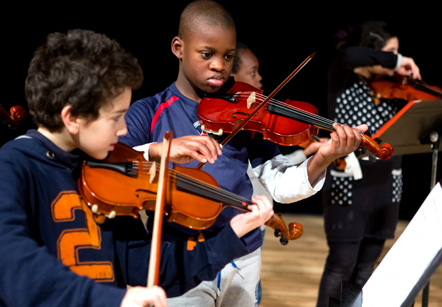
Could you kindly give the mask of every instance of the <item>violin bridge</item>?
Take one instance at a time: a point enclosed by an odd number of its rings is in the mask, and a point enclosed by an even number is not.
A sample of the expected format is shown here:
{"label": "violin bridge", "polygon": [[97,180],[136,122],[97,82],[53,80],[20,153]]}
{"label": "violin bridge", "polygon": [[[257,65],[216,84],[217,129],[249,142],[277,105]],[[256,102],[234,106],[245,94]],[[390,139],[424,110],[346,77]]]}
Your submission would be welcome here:
{"label": "violin bridge", "polygon": [[250,109],[253,103],[256,102],[256,92],[252,92],[248,98],[247,101],[247,108]]}
{"label": "violin bridge", "polygon": [[149,183],[153,183],[153,181],[156,175],[156,171],[157,167],[156,166],[156,162],[154,161],[151,166],[149,172],[150,176]]}

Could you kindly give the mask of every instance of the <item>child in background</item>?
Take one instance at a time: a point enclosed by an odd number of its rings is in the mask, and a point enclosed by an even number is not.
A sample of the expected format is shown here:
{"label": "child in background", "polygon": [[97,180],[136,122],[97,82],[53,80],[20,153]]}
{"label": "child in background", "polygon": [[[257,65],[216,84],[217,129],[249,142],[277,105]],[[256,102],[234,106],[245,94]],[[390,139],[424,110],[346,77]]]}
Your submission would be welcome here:
{"label": "child in background", "polygon": [[[238,81],[246,83],[258,89],[262,89],[262,77],[259,73],[259,62],[256,56],[245,44],[238,42],[236,46],[236,51],[232,69],[232,76]],[[316,152],[323,143],[327,142],[328,138],[319,138],[319,141],[312,141],[304,148],[295,150],[291,153],[285,155],[291,163],[296,164],[300,163]],[[256,191],[259,194],[268,193],[258,181],[258,179],[250,167],[248,171],[249,176],[254,184],[254,195]]]}
{"label": "child in background", "polygon": [[[255,54],[244,44],[240,42],[237,42],[235,55],[232,70],[232,76],[238,81],[246,83],[258,89],[262,89],[262,78],[259,72],[259,61]],[[302,162],[311,155],[317,152],[320,146],[328,140],[327,138],[320,138],[319,141],[314,140],[302,149],[297,149],[290,153],[284,156],[289,160],[291,164],[297,164]],[[253,195],[265,195],[271,199],[272,198],[268,191],[263,187],[249,162],[249,166],[247,173],[253,185]],[[262,289],[261,282],[260,280],[257,291],[257,303],[260,304],[262,296]],[[266,226],[262,226],[262,238],[264,239]]]}

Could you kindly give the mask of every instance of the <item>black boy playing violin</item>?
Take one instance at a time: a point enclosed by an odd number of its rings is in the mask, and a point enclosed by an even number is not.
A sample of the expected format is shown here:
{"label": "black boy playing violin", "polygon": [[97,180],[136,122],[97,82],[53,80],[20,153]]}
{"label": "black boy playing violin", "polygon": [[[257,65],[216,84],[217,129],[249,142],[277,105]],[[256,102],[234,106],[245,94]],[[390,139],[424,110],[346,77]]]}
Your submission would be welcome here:
{"label": "black boy playing violin", "polygon": [[[323,190],[323,206],[326,232],[329,250],[320,286],[317,306],[328,306],[329,298],[339,299],[342,281],[350,282],[361,288],[368,279],[383,248],[385,240],[394,236],[402,190],[401,156],[395,156],[389,160],[372,162],[358,159],[352,154],[346,158],[347,168],[341,172],[331,166],[328,171],[328,177]],[[399,110],[399,106],[385,102],[378,104],[374,102],[368,82],[374,76],[391,76],[395,74],[421,79],[419,69],[412,59],[398,54],[399,42],[398,37],[391,31],[384,22],[372,21],[362,24],[359,45],[343,48],[338,54],[329,71],[328,103],[330,118],[351,125],[368,123],[371,134],[375,132]]]}
{"label": "black boy playing violin", "polygon": [[[166,131],[173,131],[174,137],[198,136],[202,134],[197,112],[197,108],[203,93],[216,93],[225,83],[231,74],[233,59],[236,47],[236,31],[235,24],[230,14],[219,4],[213,1],[194,1],[185,8],[181,15],[178,35],[172,39],[171,48],[179,63],[178,79],[160,94],[134,102],[126,115],[128,134],[119,140],[131,146],[140,146],[154,142],[159,142]],[[361,133],[366,131],[367,125],[361,125],[355,128],[334,124],[335,131],[331,133],[329,142],[324,144],[316,154],[299,165],[290,165],[287,159],[281,155],[276,144],[262,139],[261,134],[250,131],[241,131],[222,148],[222,155],[219,145],[213,153],[217,159],[205,165],[203,170],[212,175],[223,189],[250,199],[253,191],[247,172],[249,160],[253,168],[259,171],[264,184],[278,202],[291,203],[315,194],[323,186],[326,167],[336,159],[357,149],[361,142]],[[261,260],[260,248],[262,241],[259,226],[244,237],[251,253],[235,260],[221,271],[218,278],[210,282],[203,282],[196,288],[179,297],[168,300],[169,306],[215,306],[215,302],[223,306],[253,306],[256,300],[255,291],[259,280]],[[183,236],[198,235],[198,232],[182,229],[177,225],[166,223],[163,229],[163,238],[175,240]],[[227,208],[220,215],[211,229],[215,230],[238,214],[239,210]],[[152,156],[158,156],[161,147],[153,143],[146,151]],[[195,168],[199,161],[193,161],[184,165]],[[174,139],[171,144],[174,151]]]}

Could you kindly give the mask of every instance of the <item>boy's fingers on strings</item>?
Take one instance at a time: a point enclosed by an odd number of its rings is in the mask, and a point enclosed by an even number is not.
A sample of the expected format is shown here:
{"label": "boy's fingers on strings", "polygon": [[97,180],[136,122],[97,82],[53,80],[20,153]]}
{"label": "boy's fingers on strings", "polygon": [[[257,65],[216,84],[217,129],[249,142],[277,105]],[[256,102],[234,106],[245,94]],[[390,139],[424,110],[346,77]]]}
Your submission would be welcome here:
{"label": "boy's fingers on strings", "polygon": [[349,125],[344,125],[334,124],[335,132],[333,138],[338,149],[339,147],[346,151],[348,149],[353,150],[359,146],[361,142],[362,138],[362,132],[367,130],[367,125],[362,125],[352,129]]}
{"label": "boy's fingers on strings", "polygon": [[267,197],[263,195],[257,195],[252,198],[252,201],[256,204],[248,207],[252,210],[256,210],[257,214],[262,217],[264,222],[268,220],[274,213],[273,209],[273,205]]}

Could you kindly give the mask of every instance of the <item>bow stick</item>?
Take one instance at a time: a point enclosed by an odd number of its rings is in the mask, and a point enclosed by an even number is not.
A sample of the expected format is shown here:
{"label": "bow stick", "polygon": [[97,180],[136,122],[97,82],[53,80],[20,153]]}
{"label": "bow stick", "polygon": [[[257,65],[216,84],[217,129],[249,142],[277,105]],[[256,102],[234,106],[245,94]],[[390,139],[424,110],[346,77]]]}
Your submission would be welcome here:
{"label": "bow stick", "polygon": [[167,178],[169,157],[172,137],[172,132],[170,131],[165,133],[163,140],[163,147],[160,168],[158,188],[156,202],[152,236],[151,251],[149,263],[149,269],[147,283],[147,287],[152,287],[159,284],[160,251],[161,245],[162,225],[164,208],[166,184],[165,183],[165,178]]}

